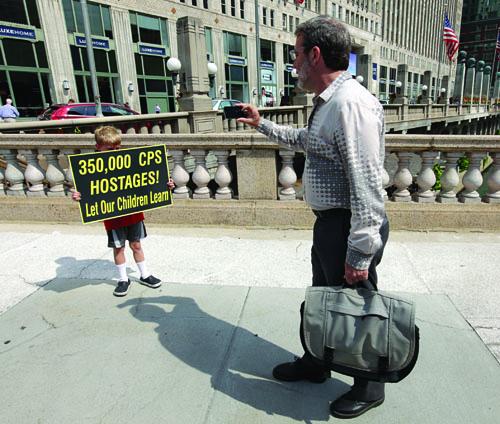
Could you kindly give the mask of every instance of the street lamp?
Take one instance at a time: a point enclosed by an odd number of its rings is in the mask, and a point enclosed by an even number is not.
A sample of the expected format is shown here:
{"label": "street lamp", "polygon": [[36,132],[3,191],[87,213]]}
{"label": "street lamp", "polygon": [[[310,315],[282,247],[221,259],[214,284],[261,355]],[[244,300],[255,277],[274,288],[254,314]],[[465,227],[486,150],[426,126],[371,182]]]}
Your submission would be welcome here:
{"label": "street lamp", "polygon": [[174,57],[170,57],[167,62],[167,67],[170,72],[171,72],[172,76],[173,86],[173,90],[174,102],[176,101],[177,95],[176,90],[176,86],[178,78],[179,71],[182,67],[181,63],[178,59]]}
{"label": "street lamp", "polygon": [[208,62],[207,65],[208,72],[209,78],[210,95],[212,95],[212,93],[215,83],[215,77],[218,69],[215,63],[211,62]]}

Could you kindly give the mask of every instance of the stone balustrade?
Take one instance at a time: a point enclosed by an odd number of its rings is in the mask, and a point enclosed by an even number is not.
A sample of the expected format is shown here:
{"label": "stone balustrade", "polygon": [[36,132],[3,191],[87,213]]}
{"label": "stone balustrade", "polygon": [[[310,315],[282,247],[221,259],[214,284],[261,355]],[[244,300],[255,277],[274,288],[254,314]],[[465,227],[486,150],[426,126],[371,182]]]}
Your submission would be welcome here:
{"label": "stone balustrade", "polygon": [[[281,148],[255,132],[238,132],[230,134],[124,134],[123,139],[124,147],[165,144],[169,152],[169,167],[175,183],[174,198],[182,199],[251,200],[276,200],[287,201],[299,199],[301,171],[293,166],[301,160],[301,154]],[[500,136],[430,135],[388,135],[386,137],[386,163],[383,179],[388,201],[396,202],[439,203],[500,203]],[[93,151],[93,136],[89,134],[74,135],[62,134],[0,134],[0,196],[30,196],[34,197],[67,196],[73,186],[71,174],[68,169],[67,154]],[[444,168],[441,178],[441,190],[433,190],[436,178],[433,168],[437,162]],[[465,155],[469,160],[468,170],[461,176],[456,163]],[[487,173],[483,172],[487,163]]]}
{"label": "stone balustrade", "polygon": [[[61,133],[77,134],[92,133],[96,127],[103,125],[114,125],[124,134],[171,134],[248,131],[249,128],[233,119],[226,119],[222,111],[196,111],[194,112],[182,112],[108,117],[100,118],[71,119],[51,121],[25,121],[13,123],[0,123],[0,133]],[[387,132],[393,131],[405,131],[415,128],[429,128],[433,125],[441,125],[443,131],[447,133],[453,130],[446,128],[449,123],[463,122],[468,124],[472,120],[491,120],[498,117],[500,113],[495,106],[487,105],[465,105],[461,106],[444,104],[392,104],[384,106],[385,119]],[[259,108],[260,113],[263,117],[279,124],[290,125],[296,127],[302,127],[307,125],[308,115],[313,108],[310,106],[288,106],[284,107]]]}

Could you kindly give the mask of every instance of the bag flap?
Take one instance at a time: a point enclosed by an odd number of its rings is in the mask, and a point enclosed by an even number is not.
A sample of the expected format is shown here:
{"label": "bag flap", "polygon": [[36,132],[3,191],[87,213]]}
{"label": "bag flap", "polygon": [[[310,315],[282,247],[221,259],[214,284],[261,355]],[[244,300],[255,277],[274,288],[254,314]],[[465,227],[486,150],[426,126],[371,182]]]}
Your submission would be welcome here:
{"label": "bag flap", "polygon": [[382,317],[386,319],[390,317],[389,316],[387,309],[378,307],[366,307],[366,305],[359,307],[354,307],[350,305],[336,304],[327,304],[327,310],[360,317],[371,315],[374,315]]}

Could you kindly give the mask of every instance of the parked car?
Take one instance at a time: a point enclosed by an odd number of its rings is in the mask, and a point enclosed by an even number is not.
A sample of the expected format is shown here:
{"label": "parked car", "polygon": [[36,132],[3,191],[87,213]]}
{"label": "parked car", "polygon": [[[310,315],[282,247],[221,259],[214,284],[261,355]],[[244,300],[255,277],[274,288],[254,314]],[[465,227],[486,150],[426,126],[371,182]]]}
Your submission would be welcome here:
{"label": "parked car", "polygon": [[239,100],[229,99],[212,99],[212,110],[223,110],[223,108],[229,106],[233,106],[240,103],[244,103],[243,102]]}
{"label": "parked car", "polygon": [[[92,103],[70,103],[68,104],[54,104],[42,112],[38,117],[39,120],[52,120],[69,119],[92,118],[96,117],[96,106]],[[125,106],[111,103],[102,103],[102,111],[104,117],[138,115],[139,113]]]}

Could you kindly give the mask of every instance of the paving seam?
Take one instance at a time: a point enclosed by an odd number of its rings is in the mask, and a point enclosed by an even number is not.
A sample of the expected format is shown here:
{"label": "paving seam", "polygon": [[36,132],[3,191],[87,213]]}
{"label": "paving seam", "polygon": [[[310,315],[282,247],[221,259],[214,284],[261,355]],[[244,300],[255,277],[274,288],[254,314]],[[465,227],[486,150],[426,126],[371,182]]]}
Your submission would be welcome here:
{"label": "paving seam", "polygon": [[[33,243],[41,238],[52,235],[49,233],[41,233],[43,234],[38,234],[38,236],[31,240],[23,244],[7,250],[0,253],[0,255],[8,254],[17,250]],[[0,231],[2,233],[3,235],[3,231]],[[32,233],[27,233],[30,234]]]}
{"label": "paving seam", "polygon": [[472,330],[476,335],[476,336],[488,352],[499,365],[500,365],[500,361],[492,351],[489,347],[485,340],[482,338],[476,329],[463,314],[457,307],[453,301],[448,294],[444,293],[444,295],[448,298],[451,303],[453,307],[462,318]]}
{"label": "paving seam", "polygon": [[[228,363],[238,328],[239,328],[248,298],[252,287],[247,287],[246,295],[244,300],[236,323],[234,326],[230,339],[228,343],[227,348],[220,366],[216,373],[214,378],[214,382],[218,383]],[[205,415],[203,419],[203,424],[206,424],[210,416],[210,414],[217,391],[218,390],[212,389],[212,393],[207,407]],[[211,385],[214,387],[214,384]]]}
{"label": "paving seam", "polygon": [[428,294],[433,294],[433,292],[428,285],[425,279],[418,270],[418,266],[415,264],[411,251],[408,247],[404,242],[398,242],[402,247],[402,249],[406,252],[408,259],[413,271],[415,276],[421,281],[426,289]]}

